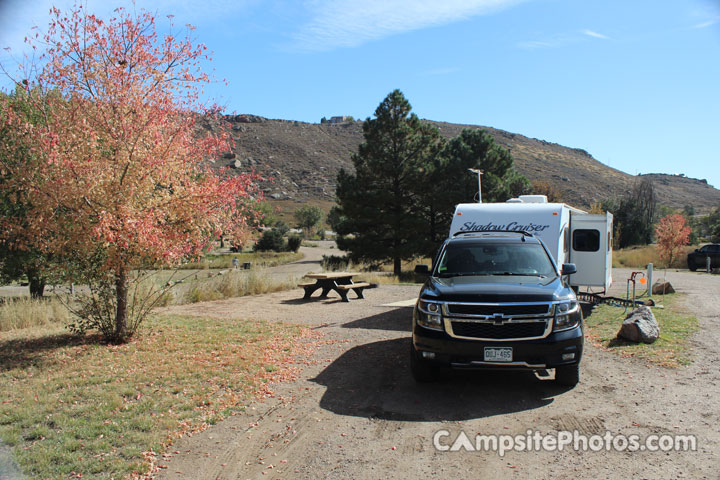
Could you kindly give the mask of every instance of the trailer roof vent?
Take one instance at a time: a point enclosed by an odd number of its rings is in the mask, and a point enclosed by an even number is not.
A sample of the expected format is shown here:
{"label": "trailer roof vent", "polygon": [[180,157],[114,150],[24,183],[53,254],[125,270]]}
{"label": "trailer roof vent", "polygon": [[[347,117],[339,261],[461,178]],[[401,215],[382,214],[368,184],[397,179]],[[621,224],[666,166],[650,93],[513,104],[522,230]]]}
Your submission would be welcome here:
{"label": "trailer roof vent", "polygon": [[522,195],[519,197],[522,202],[527,203],[548,203],[547,198],[545,195]]}

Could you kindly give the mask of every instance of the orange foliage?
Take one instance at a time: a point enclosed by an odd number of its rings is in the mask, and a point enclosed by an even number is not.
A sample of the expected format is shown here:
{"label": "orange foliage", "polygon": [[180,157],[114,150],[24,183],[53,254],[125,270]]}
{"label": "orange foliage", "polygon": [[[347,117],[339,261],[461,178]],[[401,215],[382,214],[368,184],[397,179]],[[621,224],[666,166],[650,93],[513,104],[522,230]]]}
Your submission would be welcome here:
{"label": "orange foliage", "polygon": [[76,6],[67,16],[53,8],[52,21],[45,40],[47,48],[41,73],[25,87],[43,91],[44,102],[35,105],[42,111],[42,122],[34,126],[9,113],[23,137],[30,140],[32,151],[41,164],[2,165],[4,169],[12,169],[9,181],[2,187],[23,193],[32,203],[25,222],[5,225],[11,235],[21,235],[30,243],[52,253],[90,255],[102,250],[107,270],[121,274],[146,262],[171,264],[199,254],[212,238],[224,233],[242,237],[248,235],[248,220],[256,214],[250,207],[258,194],[252,174],[222,178],[208,168],[207,160],[229,149],[227,136],[199,135],[196,123],[203,108],[199,101],[200,86],[210,80],[200,69],[200,62],[208,59],[205,46],[192,44],[189,36],[179,39],[171,35],[160,38],[155,32],[155,18],[147,11],[132,15],[120,8],[107,23]]}
{"label": "orange foliage", "polygon": [[153,263],[171,265],[200,254],[212,240],[224,233],[235,243],[242,244],[256,218],[255,199],[259,197],[254,175],[220,176],[210,169],[207,161],[228,150],[228,135],[217,136],[196,127],[202,111],[211,118],[220,111],[215,105],[205,108],[200,101],[202,85],[211,81],[200,65],[209,59],[204,45],[191,42],[189,26],[185,37],[157,36],[153,14],[143,11],[134,15],[117,8],[115,16],[106,22],[76,6],[66,15],[53,7],[51,24],[43,42],[46,48],[37,76],[16,83],[25,87],[33,110],[39,113],[32,123],[13,111],[12,102],[7,98],[0,100],[0,118],[12,123],[15,137],[30,149],[32,162],[16,162],[1,154],[2,188],[27,209],[23,219],[6,218],[1,226],[8,238],[23,239],[26,245],[60,258],[68,258],[92,267],[80,270],[117,292],[116,303],[100,309],[104,319],[110,309],[115,310],[113,340],[124,341],[133,333],[128,327],[128,278],[130,271]]}
{"label": "orange foliage", "polygon": [[689,243],[691,229],[688,225],[684,217],[678,214],[671,214],[662,218],[655,227],[655,231],[659,255],[662,259],[666,260],[668,265],[671,265],[674,255],[680,247]]}

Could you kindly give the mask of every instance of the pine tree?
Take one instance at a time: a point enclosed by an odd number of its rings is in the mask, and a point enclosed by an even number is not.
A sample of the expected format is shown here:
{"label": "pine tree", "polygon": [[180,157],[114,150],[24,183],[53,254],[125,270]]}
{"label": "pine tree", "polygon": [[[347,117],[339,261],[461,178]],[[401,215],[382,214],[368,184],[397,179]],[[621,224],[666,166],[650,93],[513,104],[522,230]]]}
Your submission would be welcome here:
{"label": "pine tree", "polygon": [[339,247],[350,252],[350,256],[355,260],[378,262],[392,259],[394,274],[401,273],[401,261],[416,256],[420,250],[421,239],[418,234],[425,228],[419,214],[420,204],[418,191],[430,161],[438,152],[444,142],[437,129],[431,125],[423,124],[415,114],[411,113],[411,106],[400,90],[395,90],[384,99],[375,111],[375,118],[369,118],[363,123],[364,141],[352,158],[355,169],[355,174],[341,170],[338,176],[337,197],[343,220],[338,226]]}

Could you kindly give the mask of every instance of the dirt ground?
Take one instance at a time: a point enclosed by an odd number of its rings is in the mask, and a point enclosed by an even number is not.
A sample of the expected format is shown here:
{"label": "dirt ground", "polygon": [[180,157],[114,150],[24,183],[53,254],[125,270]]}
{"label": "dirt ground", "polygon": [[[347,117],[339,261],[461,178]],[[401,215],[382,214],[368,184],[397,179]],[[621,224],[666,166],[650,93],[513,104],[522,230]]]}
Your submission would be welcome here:
{"label": "dirt ground", "polygon": [[[322,333],[327,342],[319,348],[296,382],[276,385],[274,397],[255,402],[239,414],[199,434],[179,440],[172,450],[180,452],[165,462],[158,479],[229,479],[278,478],[282,479],[507,478],[555,479],[594,478],[668,478],[719,479],[720,459],[720,276],[686,272],[667,272],[666,277],[678,291],[687,293],[687,305],[700,319],[700,329],[694,340],[694,364],[674,371],[623,358],[586,343],[580,384],[572,389],[558,387],[548,378],[521,372],[455,374],[443,382],[419,385],[410,378],[408,359],[412,308],[390,304],[415,299],[419,286],[384,286],[366,291],[366,299],[343,303],[336,297],[302,302],[302,289],[165,309],[171,311],[242,321],[249,318],[305,324]],[[509,451],[502,457],[493,451],[438,451],[432,442],[437,431],[448,430],[441,443],[450,446],[462,431],[474,444],[476,435],[556,434],[560,431],[577,431],[580,435],[637,434],[643,439],[650,435],[694,435],[697,439],[697,452],[574,451],[570,446],[561,451]],[[624,294],[629,270],[614,270],[615,294]],[[314,260],[306,258],[303,269],[317,270]]]}

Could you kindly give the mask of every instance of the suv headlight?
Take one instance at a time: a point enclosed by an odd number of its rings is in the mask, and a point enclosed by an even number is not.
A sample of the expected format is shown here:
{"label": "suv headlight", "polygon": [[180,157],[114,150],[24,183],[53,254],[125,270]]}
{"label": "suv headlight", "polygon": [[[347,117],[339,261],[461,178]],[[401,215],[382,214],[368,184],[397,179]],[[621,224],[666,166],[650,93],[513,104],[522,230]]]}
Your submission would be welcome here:
{"label": "suv headlight", "polygon": [[581,317],[578,315],[579,305],[576,300],[570,300],[570,301],[559,303],[555,305],[554,331],[564,331],[575,327],[579,322]]}
{"label": "suv headlight", "polygon": [[441,313],[442,309],[441,304],[436,302],[424,300],[419,300],[416,312],[416,320],[419,325],[426,328],[436,330],[443,330],[442,315]]}

